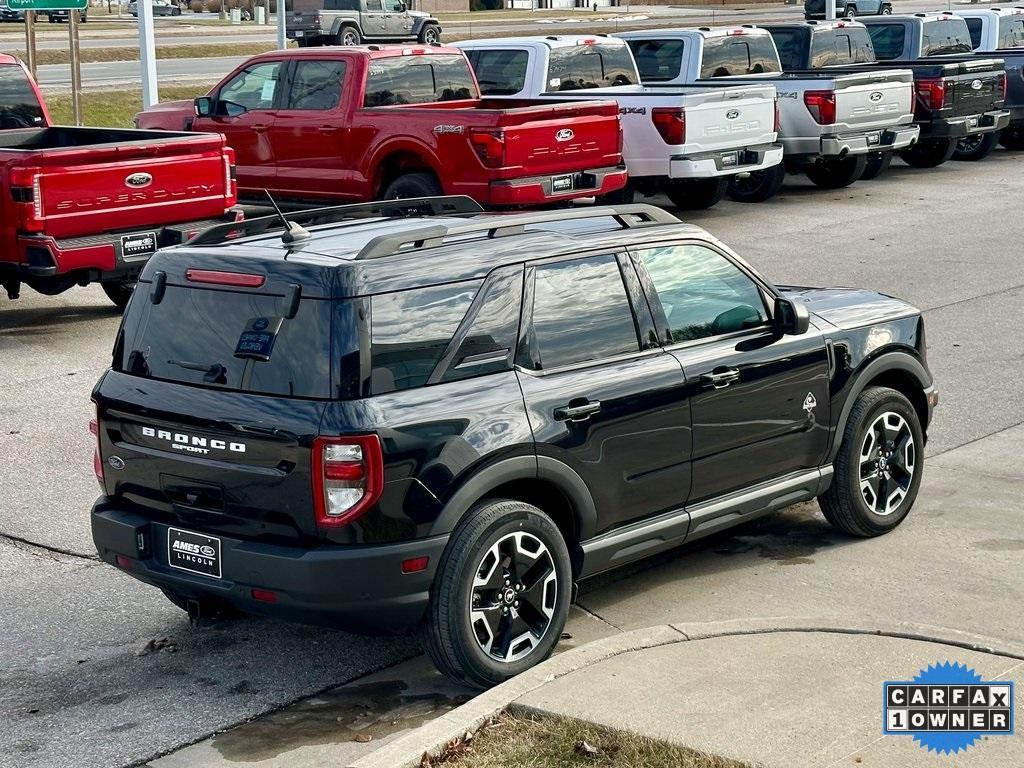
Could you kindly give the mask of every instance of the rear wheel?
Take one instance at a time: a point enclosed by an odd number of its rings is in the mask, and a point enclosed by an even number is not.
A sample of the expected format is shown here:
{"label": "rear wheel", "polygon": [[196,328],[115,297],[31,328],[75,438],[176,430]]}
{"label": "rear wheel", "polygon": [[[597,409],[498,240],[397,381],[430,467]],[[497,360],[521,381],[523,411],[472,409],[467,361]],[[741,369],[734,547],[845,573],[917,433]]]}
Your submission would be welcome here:
{"label": "rear wheel", "polygon": [[977,161],[986,158],[995,148],[999,141],[999,131],[994,131],[982,134],[976,134],[959,139],[956,143],[953,159],[965,161]]}
{"label": "rear wheel", "polygon": [[727,189],[727,194],[732,200],[740,202],[762,202],[775,196],[780,190],[783,184],[785,176],[785,168],[783,163],[763,170],[751,172],[744,177],[736,176],[730,178]]}
{"label": "rear wheel", "polygon": [[559,639],[568,614],[572,587],[571,565],[565,541],[555,523],[537,507],[512,500],[484,500],[470,510],[454,532],[439,564],[423,630],[424,648],[440,671],[449,677],[483,689],[513,677],[547,658]]}
{"label": "rear wheel", "polygon": [[892,158],[892,151],[869,153],[864,172],[861,177],[861,180],[869,180],[874,179],[886,172],[890,166]]}
{"label": "rear wheel", "polygon": [[360,44],[361,40],[361,36],[359,30],[351,26],[344,26],[337,35],[337,45],[346,46],[355,46]]}
{"label": "rear wheel", "polygon": [[387,186],[382,195],[382,199],[394,199],[438,196],[444,194],[440,183],[433,173],[410,173],[398,177]]}
{"label": "rear wheel", "polygon": [[892,7],[888,5],[883,5],[880,11],[880,15],[892,15]]}
{"label": "rear wheel", "polygon": [[135,278],[116,281],[106,282],[101,283],[101,288],[110,300],[123,312],[125,309],[131,297],[137,282]]}
{"label": "rear wheel", "polygon": [[857,14],[856,8],[852,6],[848,6],[844,12],[844,17],[851,19],[856,18]]}
{"label": "rear wheel", "polygon": [[998,142],[1005,148],[1009,150],[1020,150],[1024,149],[1024,126],[1020,125],[1003,131]]}
{"label": "rear wheel", "polygon": [[718,203],[724,196],[727,190],[729,182],[729,177],[713,177],[705,179],[668,180],[664,186],[664,191],[675,206],[681,209],[692,210],[708,209]]}
{"label": "rear wheel", "polygon": [[943,164],[951,158],[956,149],[956,141],[952,139],[926,139],[919,141],[910,147],[901,151],[900,156],[905,162],[914,167],[921,168],[932,168]]}
{"label": "rear wheel", "polygon": [[439,44],[441,40],[441,29],[436,25],[426,25],[419,34],[419,42],[425,44]]}
{"label": "rear wheel", "polygon": [[814,184],[822,188],[831,189],[837,189],[846,187],[860,179],[864,172],[867,164],[867,155],[849,155],[842,158],[819,159],[806,167],[805,173]]}

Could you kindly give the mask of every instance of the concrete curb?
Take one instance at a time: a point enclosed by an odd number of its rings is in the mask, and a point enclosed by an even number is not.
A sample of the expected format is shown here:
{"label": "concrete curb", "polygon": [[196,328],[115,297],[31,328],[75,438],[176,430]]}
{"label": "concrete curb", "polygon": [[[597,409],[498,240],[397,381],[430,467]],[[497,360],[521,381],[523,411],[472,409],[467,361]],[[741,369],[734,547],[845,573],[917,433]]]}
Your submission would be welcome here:
{"label": "concrete curb", "polygon": [[1024,644],[1000,640],[949,628],[905,622],[881,622],[828,620],[800,617],[764,617],[714,622],[666,624],[622,633],[598,640],[554,657],[510,680],[483,693],[465,704],[426,724],[352,764],[349,768],[418,768],[425,753],[436,754],[448,743],[480,728],[485,721],[507,708],[517,699],[563,676],[622,654],[682,642],[691,642],[734,636],[789,632],[870,635],[930,642],[1024,661]]}

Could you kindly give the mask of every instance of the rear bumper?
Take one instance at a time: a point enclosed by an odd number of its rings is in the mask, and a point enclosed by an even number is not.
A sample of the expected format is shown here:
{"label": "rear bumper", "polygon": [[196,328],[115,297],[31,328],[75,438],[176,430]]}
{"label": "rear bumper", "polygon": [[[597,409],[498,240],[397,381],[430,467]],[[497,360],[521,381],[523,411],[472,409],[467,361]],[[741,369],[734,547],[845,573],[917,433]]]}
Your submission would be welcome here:
{"label": "rear bumper", "polygon": [[1009,124],[1012,113],[1008,110],[995,110],[989,112],[967,116],[963,116],[932,121],[922,125],[921,138],[958,138],[979,133],[985,133],[1003,129]]}
{"label": "rear bumper", "polygon": [[[479,200],[482,204],[492,206],[517,206],[538,205],[606,194],[617,191],[625,186],[628,179],[625,165],[582,171],[495,181],[487,185],[486,200]],[[560,190],[559,185],[568,185],[571,179],[571,188]]]}
{"label": "rear bumper", "polygon": [[286,30],[286,37],[290,39],[318,39],[323,36],[322,30],[318,27],[309,27],[307,28],[290,28]]}
{"label": "rear bumper", "polygon": [[921,128],[913,123],[888,129],[822,137],[819,149],[820,155],[827,157],[865,154],[881,151],[893,151],[908,147],[918,140]]}
{"label": "rear bumper", "polygon": [[669,179],[679,179],[710,178],[735,175],[739,173],[764,170],[779,164],[783,158],[783,146],[779,143],[774,143],[741,148],[727,151],[718,151],[685,156],[675,156],[670,159],[669,170]]}
{"label": "rear bumper", "polygon": [[[93,507],[91,518],[93,541],[101,558],[138,580],[200,602],[226,603],[246,612],[271,616],[288,621],[344,628],[356,632],[400,632],[412,629],[425,613],[434,573],[449,536],[388,545],[326,546],[311,550],[221,537],[222,578],[218,579],[173,568],[167,564],[167,526],[115,506],[104,496]],[[428,569],[412,574],[402,574],[401,565],[405,559],[428,556]],[[273,591],[276,599],[273,603],[253,599],[253,589]],[[127,559],[122,566],[116,561],[119,555]]]}

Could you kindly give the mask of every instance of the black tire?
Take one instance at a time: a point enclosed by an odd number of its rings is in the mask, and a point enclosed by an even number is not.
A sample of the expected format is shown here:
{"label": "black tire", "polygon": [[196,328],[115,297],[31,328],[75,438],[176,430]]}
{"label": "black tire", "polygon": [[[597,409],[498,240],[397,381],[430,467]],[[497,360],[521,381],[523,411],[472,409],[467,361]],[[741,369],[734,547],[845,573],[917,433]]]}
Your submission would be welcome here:
{"label": "black tire", "polygon": [[883,5],[880,11],[880,15],[892,15],[892,7],[888,5]]}
{"label": "black tire", "polygon": [[994,151],[999,142],[999,131],[995,131],[982,134],[977,134],[959,139],[956,143],[952,159],[963,161],[978,161],[985,158]]}
{"label": "black tire", "polygon": [[956,140],[948,139],[929,139],[921,140],[910,147],[901,151],[899,156],[909,165],[919,168],[933,168],[942,165],[952,157],[956,147]]}
{"label": "black tire", "polygon": [[423,27],[418,37],[418,42],[422,44],[440,44],[441,40],[441,31],[439,26],[432,24],[428,24]]}
{"label": "black tire", "polygon": [[844,11],[843,15],[845,18],[852,19],[856,18],[857,14],[857,9],[853,6],[847,6]]}
{"label": "black tire", "polygon": [[783,162],[764,170],[751,172],[746,178],[731,177],[726,192],[731,199],[738,202],[763,202],[773,197],[781,190],[785,177],[785,168]]}
{"label": "black tire", "polygon": [[[857,398],[846,422],[841,446],[834,464],[834,475],[831,487],[817,499],[825,517],[836,529],[853,536],[872,537],[887,533],[899,525],[910,511],[918,493],[923,473],[924,445],[923,431],[916,411],[907,398],[898,391],[883,387],[868,387]],[[898,468],[897,462],[908,463],[900,454],[906,435],[911,439],[912,467],[908,477],[905,470]],[[890,433],[888,425],[898,419],[906,428],[898,431],[890,442],[884,442],[881,435]],[[902,495],[890,511],[887,504],[899,491]],[[877,511],[882,495],[887,497],[885,511]],[[880,432],[874,428],[884,418],[887,426]],[[870,474],[880,463],[882,475]],[[862,491],[862,477],[868,484],[868,491]],[[868,495],[875,495],[874,508],[869,502]],[[884,453],[879,455],[875,450],[876,446]],[[873,434],[869,446],[869,430]]]}
{"label": "black tire", "polygon": [[628,182],[625,186],[618,190],[598,197],[597,202],[602,205],[628,205],[635,202],[637,195],[637,191],[635,187],[632,183]]}
{"label": "black tire", "polygon": [[438,196],[443,194],[443,188],[435,175],[431,173],[410,173],[398,177],[388,184],[381,195],[381,199],[394,199]]}
{"label": "black tire", "polygon": [[730,177],[724,176],[704,179],[671,180],[664,182],[663,191],[677,208],[688,210],[701,210],[710,208],[719,202],[724,197],[728,187]]}
{"label": "black tire", "polygon": [[[569,611],[572,588],[572,569],[565,541],[555,523],[537,507],[515,500],[485,500],[474,506],[456,528],[438,565],[422,634],[427,653],[442,674],[476,688],[487,688],[513,677],[547,658],[559,639]],[[495,587],[473,586],[480,574],[488,574]],[[518,574],[517,562],[503,553],[514,551],[524,569]],[[532,607],[538,598],[543,602],[544,614]],[[482,605],[487,608],[473,617],[473,607]],[[541,553],[532,560],[523,562],[532,552]],[[506,661],[495,656],[519,657]]]}
{"label": "black tire", "polygon": [[133,278],[118,281],[106,282],[101,283],[101,288],[110,300],[117,306],[119,310],[124,311],[132,295],[136,285],[137,280]]}
{"label": "black tire", "polygon": [[1013,128],[1002,131],[1000,137],[999,142],[1005,149],[1012,150],[1024,150],[1024,126],[1018,125]]}
{"label": "black tire", "polygon": [[893,154],[890,150],[885,152],[878,152],[869,154],[867,158],[867,163],[860,180],[872,180],[885,173],[890,166]]}
{"label": "black tire", "polygon": [[867,166],[867,155],[849,155],[841,158],[820,159],[810,164],[804,169],[807,176],[816,186],[827,189],[839,189],[849,186],[861,178]]}
{"label": "black tire", "polygon": [[342,27],[336,37],[336,44],[343,46],[354,46],[358,45],[363,41],[359,30],[353,26],[347,25]]}

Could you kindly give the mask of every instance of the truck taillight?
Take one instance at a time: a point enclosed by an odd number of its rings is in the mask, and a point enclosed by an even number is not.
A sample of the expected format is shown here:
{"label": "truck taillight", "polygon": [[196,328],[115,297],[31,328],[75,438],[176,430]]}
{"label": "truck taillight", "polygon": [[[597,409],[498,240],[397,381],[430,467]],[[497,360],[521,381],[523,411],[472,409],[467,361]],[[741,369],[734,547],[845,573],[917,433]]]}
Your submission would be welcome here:
{"label": "truck taillight", "polygon": [[1008,90],[1008,83],[1007,74],[1004,69],[1000,82],[1000,88],[999,97],[1005,100]]}
{"label": "truck taillight", "polygon": [[337,527],[349,524],[363,514],[379,499],[383,486],[383,458],[380,440],[375,434],[340,437],[319,437],[314,440],[312,451],[312,479],[316,520],[318,526]]}
{"label": "truck taillight", "polygon": [[12,197],[18,211],[17,226],[20,231],[35,232],[42,231],[44,227],[43,216],[43,205],[41,187],[41,170],[37,168],[15,168],[10,171],[9,182]]}
{"label": "truck taillight", "polygon": [[224,153],[225,187],[225,207],[229,208],[233,206],[237,203],[237,187],[235,167],[235,151],[231,148],[225,148]]}
{"label": "truck taillight", "polygon": [[667,145],[682,145],[686,143],[686,128],[685,113],[682,108],[674,107],[654,107],[652,111],[652,120],[657,130]]}
{"label": "truck taillight", "polygon": [[97,406],[96,411],[96,417],[90,420],[89,425],[90,432],[94,436],[95,440],[93,460],[93,467],[96,478],[102,490],[104,487],[104,479],[103,464],[101,455],[99,419]]}
{"label": "truck taillight", "polygon": [[946,83],[942,78],[922,78],[915,81],[915,91],[917,97],[927,109],[938,110],[945,107],[947,94]]}
{"label": "truck taillight", "polygon": [[825,125],[835,124],[836,118],[836,97],[834,91],[805,91],[804,96],[804,102],[810,114],[818,124]]}
{"label": "truck taillight", "polygon": [[506,147],[504,131],[500,130],[486,131],[479,130],[470,132],[470,141],[476,153],[485,166],[491,168],[499,168],[505,166],[506,154]]}
{"label": "truck taillight", "polygon": [[774,103],[774,115],[773,130],[776,134],[780,131],[781,127],[781,114],[779,102],[776,96]]}

